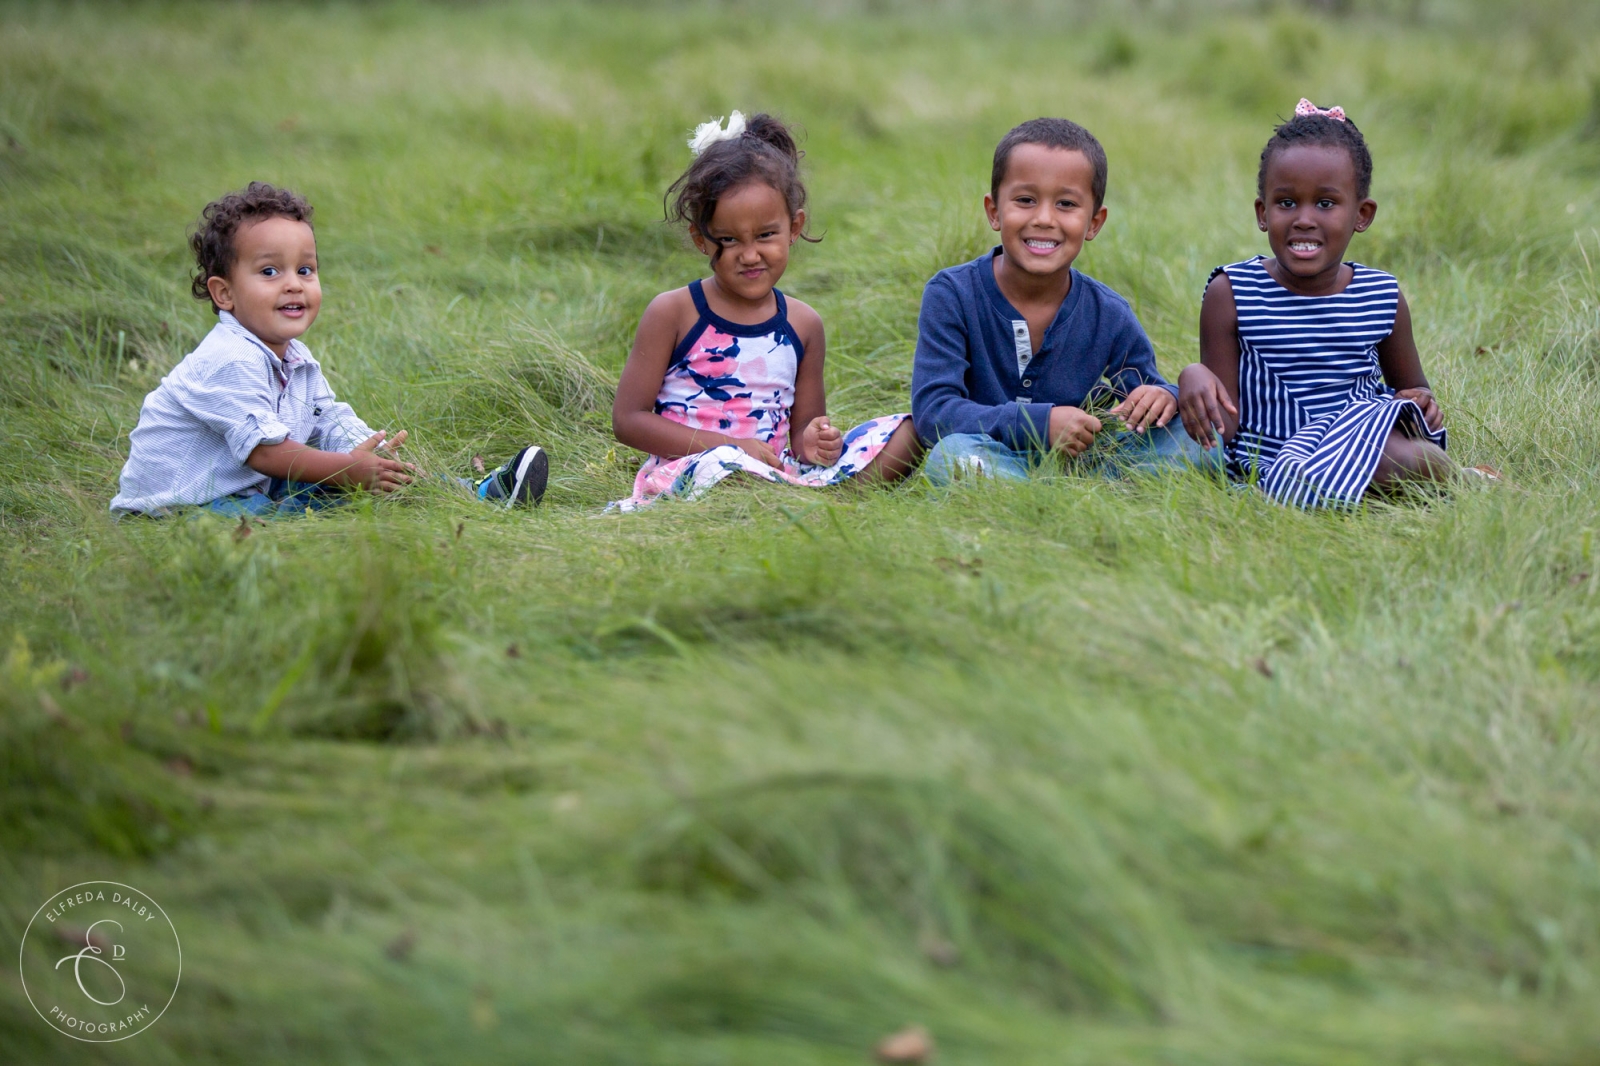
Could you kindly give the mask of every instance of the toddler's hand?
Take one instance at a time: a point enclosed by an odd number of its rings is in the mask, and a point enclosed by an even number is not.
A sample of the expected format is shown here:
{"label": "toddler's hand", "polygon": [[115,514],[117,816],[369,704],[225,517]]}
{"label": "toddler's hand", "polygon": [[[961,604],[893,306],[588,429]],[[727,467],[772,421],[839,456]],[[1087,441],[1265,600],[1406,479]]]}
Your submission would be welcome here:
{"label": "toddler's hand", "polygon": [[351,465],[343,474],[347,482],[365,487],[373,491],[394,492],[412,480],[410,473],[416,469],[413,465],[386,457],[404,443],[407,433],[401,430],[392,441],[386,441],[387,433],[383,431],[374,434],[350,452]]}
{"label": "toddler's hand", "polygon": [[756,439],[727,438],[727,443],[737,447],[752,457],[776,469],[783,470],[783,465],[774,449],[766,442]]}
{"label": "toddler's hand", "polygon": [[1222,410],[1237,417],[1238,411],[1220,380],[1213,372],[1200,363],[1193,363],[1180,373],[1178,405],[1184,427],[1192,439],[1208,450],[1215,445],[1217,435],[1225,434],[1227,429]]}
{"label": "toddler's hand", "polygon": [[813,465],[824,466],[832,466],[841,457],[843,450],[843,436],[840,430],[832,426],[827,416],[819,416],[812,419],[803,430],[801,442],[803,453]]}
{"label": "toddler's hand", "polygon": [[1396,398],[1414,401],[1421,409],[1428,428],[1436,432],[1442,425],[1442,414],[1430,389],[1426,387],[1410,388],[1396,391]]}
{"label": "toddler's hand", "polygon": [[1100,420],[1077,407],[1065,406],[1056,406],[1051,411],[1048,430],[1050,447],[1065,451],[1070,456],[1076,457],[1092,445],[1095,436],[1103,427]]}
{"label": "toddler's hand", "polygon": [[1110,413],[1120,418],[1136,431],[1141,433],[1152,425],[1159,427],[1165,426],[1177,410],[1177,402],[1169,391],[1162,387],[1148,384],[1138,386],[1116,407]]}

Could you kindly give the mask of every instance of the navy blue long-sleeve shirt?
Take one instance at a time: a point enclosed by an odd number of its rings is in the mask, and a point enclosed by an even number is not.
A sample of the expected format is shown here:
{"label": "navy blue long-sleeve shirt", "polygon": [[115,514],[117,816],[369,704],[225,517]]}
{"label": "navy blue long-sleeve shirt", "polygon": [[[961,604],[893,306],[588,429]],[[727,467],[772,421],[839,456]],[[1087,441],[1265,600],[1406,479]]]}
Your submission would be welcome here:
{"label": "navy blue long-sleeve shirt", "polygon": [[976,260],[940,271],[926,286],[921,307],[912,378],[912,414],[918,435],[930,445],[946,434],[984,434],[1021,451],[1045,446],[1050,415],[1053,406],[1083,406],[1103,379],[1119,399],[1144,383],[1176,390],[1157,372],[1153,348],[1127,301],[1110,288],[1074,269],[1069,293],[1034,353],[1026,320],[1001,293],[994,278],[992,261],[997,248]]}

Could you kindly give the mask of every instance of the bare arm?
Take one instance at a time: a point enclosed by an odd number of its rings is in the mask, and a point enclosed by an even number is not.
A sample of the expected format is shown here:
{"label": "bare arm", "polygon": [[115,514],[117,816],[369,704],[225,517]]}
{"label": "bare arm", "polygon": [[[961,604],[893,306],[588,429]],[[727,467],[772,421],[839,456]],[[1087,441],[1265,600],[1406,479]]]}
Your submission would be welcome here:
{"label": "bare arm", "polygon": [[1442,425],[1442,417],[1420,363],[1420,357],[1414,339],[1409,308],[1404,295],[1399,293],[1395,322],[1391,334],[1377,345],[1377,351],[1380,365],[1385,381],[1400,397],[1414,401],[1422,408],[1425,419],[1430,428],[1436,430]]}
{"label": "bare arm", "polygon": [[1185,428],[1192,438],[1208,447],[1213,443],[1212,431],[1219,431],[1225,441],[1231,441],[1237,432],[1240,347],[1237,326],[1237,310],[1228,276],[1219,273],[1207,287],[1202,304],[1199,334],[1201,361],[1186,368],[1179,377],[1179,406]]}
{"label": "bare arm", "polygon": [[413,466],[389,457],[405,440],[407,433],[402,430],[392,441],[385,443],[386,432],[377,433],[348,453],[324,451],[292,440],[256,445],[245,462],[251,469],[268,476],[296,482],[370,488],[375,491],[391,492],[410,482]]}
{"label": "bare arm", "polygon": [[[826,450],[828,454],[818,454],[814,445],[822,427],[812,428],[813,420],[826,418],[826,401],[824,375],[825,332],[819,315],[806,304],[790,298],[790,320],[800,337],[803,346],[797,370],[794,401],[791,413],[790,448],[801,462],[827,464],[838,458],[838,449],[831,447]],[[838,435],[836,430],[826,435],[831,438]]]}

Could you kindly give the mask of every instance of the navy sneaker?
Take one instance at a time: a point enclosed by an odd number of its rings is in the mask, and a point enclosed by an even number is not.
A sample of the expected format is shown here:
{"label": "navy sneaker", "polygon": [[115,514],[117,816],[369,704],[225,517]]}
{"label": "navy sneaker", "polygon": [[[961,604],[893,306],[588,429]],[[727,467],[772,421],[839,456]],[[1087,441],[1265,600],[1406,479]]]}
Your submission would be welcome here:
{"label": "navy sneaker", "polygon": [[490,472],[475,485],[477,496],[488,501],[503,501],[506,507],[538,504],[545,492],[548,480],[549,462],[547,453],[541,447],[530,445],[523,448],[506,463]]}

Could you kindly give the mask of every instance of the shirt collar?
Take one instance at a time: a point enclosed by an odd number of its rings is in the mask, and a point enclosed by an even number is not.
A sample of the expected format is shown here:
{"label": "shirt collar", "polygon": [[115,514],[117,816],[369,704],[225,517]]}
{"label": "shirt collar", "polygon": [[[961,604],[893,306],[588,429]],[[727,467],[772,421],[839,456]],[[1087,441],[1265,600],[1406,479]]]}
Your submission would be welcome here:
{"label": "shirt collar", "polygon": [[275,369],[286,375],[302,364],[313,366],[318,365],[307,347],[298,339],[291,340],[286,349],[285,356],[281,359],[263,342],[239,322],[231,312],[219,309],[217,313],[219,324],[227,328],[233,333],[248,340],[268,357]]}
{"label": "shirt collar", "polygon": [[[976,262],[982,285],[996,311],[1008,322],[1022,321],[1023,316],[1002,293],[994,276],[994,259],[1003,252],[1003,246],[997,246],[987,254],[979,258]],[[1058,310],[1039,345],[1037,355],[1043,355],[1048,341],[1074,313],[1081,298],[1084,287],[1082,275],[1074,268],[1070,268],[1072,281],[1069,292]]]}

